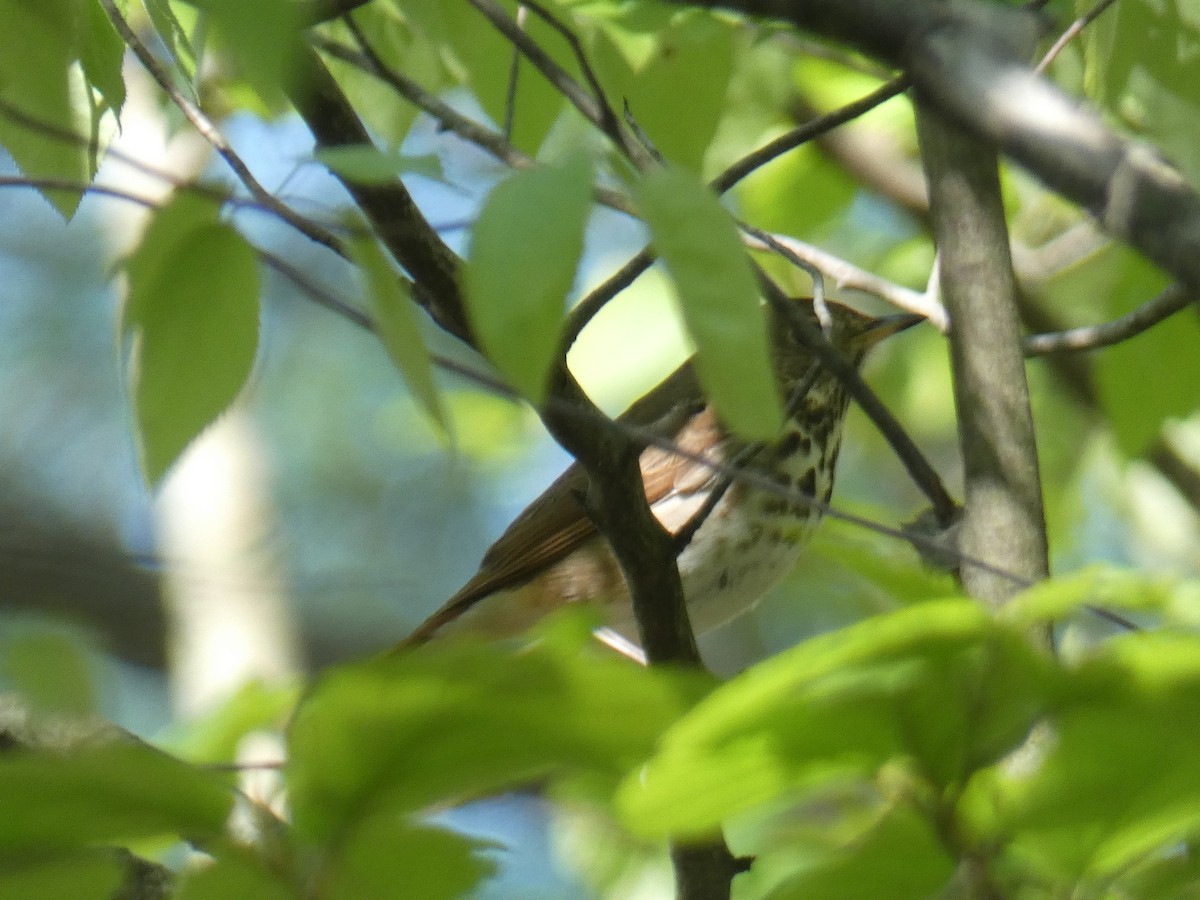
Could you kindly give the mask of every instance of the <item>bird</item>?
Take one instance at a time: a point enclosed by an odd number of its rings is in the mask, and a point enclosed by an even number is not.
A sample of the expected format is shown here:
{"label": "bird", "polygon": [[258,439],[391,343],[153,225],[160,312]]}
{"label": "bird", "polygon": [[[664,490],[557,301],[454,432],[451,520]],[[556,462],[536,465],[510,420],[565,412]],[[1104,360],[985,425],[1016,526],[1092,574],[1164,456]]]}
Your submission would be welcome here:
{"label": "bird", "polygon": [[[674,535],[691,532],[677,559],[690,620],[697,635],[712,630],[749,610],[791,570],[831,499],[849,394],[835,375],[823,367],[782,316],[768,309],[770,341],[781,396],[788,399],[787,422],[773,441],[753,445],[730,432],[703,395],[693,360],[687,361],[618,418],[619,423],[657,435],[660,440],[645,447],[639,458],[648,505],[662,526]],[[402,651],[451,634],[474,633],[497,639],[520,635],[545,616],[571,603],[591,603],[604,623],[598,636],[626,654],[638,658],[638,636],[630,597],[618,561],[584,508],[587,473],[575,463],[535,499],[487,550],[476,574],[392,650]],[[910,313],[875,318],[833,301],[817,304],[809,298],[794,298],[795,311],[823,329],[829,342],[857,367],[877,343],[924,320]],[[744,466],[793,491],[789,497],[726,477],[729,465]],[[722,491],[714,505],[711,492]]]}

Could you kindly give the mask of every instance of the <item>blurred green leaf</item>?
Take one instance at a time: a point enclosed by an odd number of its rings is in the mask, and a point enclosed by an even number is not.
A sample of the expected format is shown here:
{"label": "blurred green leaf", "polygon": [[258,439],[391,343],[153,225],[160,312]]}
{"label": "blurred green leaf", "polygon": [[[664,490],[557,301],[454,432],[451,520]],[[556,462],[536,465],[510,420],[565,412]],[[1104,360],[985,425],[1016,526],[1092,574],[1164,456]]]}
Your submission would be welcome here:
{"label": "blurred green leaf", "polygon": [[181,875],[177,891],[171,895],[176,900],[230,900],[234,898],[253,898],[257,900],[296,900],[304,896],[299,890],[293,890],[265,866],[264,861],[251,854],[248,849],[221,848],[209,864],[188,866]]}
{"label": "blurred green leaf", "polygon": [[561,163],[515,173],[492,190],[474,226],[465,272],[469,317],[487,356],[516,389],[538,405],[545,395],[548,374],[555,357],[567,295],[573,283],[583,247],[584,233],[591,205],[592,169],[590,161],[578,154]]}
{"label": "blurred green leaf", "polygon": [[652,750],[658,735],[694,700],[698,689],[695,679],[644,668],[574,641],[553,640],[550,634],[520,654],[497,647],[449,642],[333,670],[321,679],[298,710],[290,731],[288,783],[296,828],[311,840],[325,841],[378,810],[414,811],[434,803],[451,803],[533,779],[579,772],[613,781]]}
{"label": "blurred green leaf", "polygon": [[81,715],[92,712],[95,702],[91,668],[83,647],[67,635],[46,630],[12,629],[10,634],[0,639],[0,676],[36,710]]}
{"label": "blurred green leaf", "polygon": [[[565,106],[565,99],[526,58],[515,52],[511,43],[470,4],[447,3],[442,0],[406,0],[402,10],[413,26],[438,43],[442,54],[451,57],[446,66],[475,96],[492,122],[504,124],[512,110],[511,143],[532,156],[536,154],[550,128]],[[577,67],[568,46],[561,36],[530,10],[521,29],[569,74],[577,75]],[[570,11],[554,0],[540,4],[570,27],[575,23]],[[520,61],[515,93],[510,93],[510,74],[515,54]]]}
{"label": "blurred green leaf", "polygon": [[782,423],[782,408],[770,350],[765,313],[759,304],[757,283],[732,219],[708,188],[693,176],[680,169],[670,168],[649,173],[635,186],[638,203],[651,231],[653,245],[674,281],[687,327],[697,346],[696,368],[706,393],[730,428],[748,439],[768,439],[776,435]]}
{"label": "blurred green leaf", "polygon": [[452,433],[452,423],[434,379],[431,355],[422,337],[412,299],[407,289],[407,284],[386,258],[382,250],[373,238],[361,237],[351,240],[350,247],[352,259],[359,268],[379,337],[413,395],[427,414],[447,436]]}
{"label": "blurred green leaf", "polygon": [[259,319],[258,284],[255,253],[235,230],[212,220],[215,208],[211,202],[180,196],[153,218],[139,246],[127,263],[129,291],[121,329],[130,342],[130,376],[141,443],[143,469],[150,484],[155,486],[190,442],[234,401],[249,375],[256,355]]}
{"label": "blurred green leaf", "polygon": [[[733,70],[735,31],[730,22],[707,10],[679,9],[668,4],[639,3],[598,6],[592,10],[592,20],[599,26],[589,42],[591,58],[611,106],[620,113],[626,104],[636,124],[665,159],[698,174],[727,102],[727,90]],[[687,85],[687,116],[679,115],[679,85]]]}
{"label": "blurred green leaf", "polygon": [[[435,42],[408,14],[412,4],[385,4],[371,3],[354,10],[354,22],[369,39],[371,50],[392,71],[401,73],[436,96],[455,83],[448,70],[446,45]],[[354,108],[368,126],[369,131],[389,147],[395,148],[401,145],[419,111],[415,105],[401,98],[390,84],[350,64],[329,56],[324,60]],[[323,25],[333,37],[353,47],[355,40],[341,18]]]}
{"label": "blurred green leaf", "polygon": [[409,156],[397,152],[386,153],[371,145],[319,148],[315,155],[316,159],[328,168],[352,181],[363,183],[381,183],[393,180],[403,174],[417,174],[440,182],[445,180],[440,158],[432,154]]}
{"label": "blurred green leaf", "polygon": [[[57,179],[82,185],[89,184],[95,172],[95,162],[89,150],[93,134],[95,112],[88,101],[89,93],[79,61],[86,35],[85,10],[78,0],[47,0],[35,4],[22,0],[0,0],[0,20],[6,24],[0,31],[0,101],[13,108],[24,121],[8,114],[0,116],[0,142],[26,177]],[[40,191],[65,219],[73,215],[82,197],[82,191]]]}
{"label": "blurred green leaf", "polygon": [[954,875],[956,864],[936,836],[930,822],[909,807],[900,803],[885,809],[869,829],[848,846],[837,848],[807,860],[803,870],[785,881],[768,895],[768,900],[840,900],[878,896],[885,885],[887,900],[922,900],[942,896]]}
{"label": "blurred green leaf", "polygon": [[293,74],[292,52],[300,45],[298,40],[300,22],[298,5],[290,0],[259,0],[249,3],[238,0],[204,0],[203,8],[210,16],[216,34],[229,53],[239,73],[270,109],[279,109]]}
{"label": "blurred green leaf", "polygon": [[913,756],[922,776],[940,785],[952,783],[1001,755],[1021,741],[1041,711],[1049,672],[1025,637],[998,625],[972,600],[951,600],[921,604],[813,639],[757,665],[719,688],[667,731],[651,763],[626,779],[618,795],[618,807],[631,828],[642,834],[703,834],[731,815],[849,775],[868,776],[893,756]]}
{"label": "blurred green leaf", "polygon": [[158,35],[170,52],[185,81],[190,84],[195,81],[197,68],[196,55],[187,31],[169,0],[143,0],[150,21]]}
{"label": "blurred green leaf", "polygon": [[397,815],[379,814],[356,823],[348,836],[338,844],[336,856],[331,865],[327,896],[333,900],[356,900],[367,897],[411,897],[426,900],[453,900],[466,896],[483,879],[495,871],[495,863],[479,858],[478,851],[495,845],[470,839],[443,829],[413,825]]}
{"label": "blurred green leaf", "polygon": [[198,840],[220,833],[234,801],[231,793],[211,776],[149,746],[132,742],[80,748],[66,753],[21,751],[0,756],[0,797],[4,798],[5,815],[0,818],[0,851],[43,853],[100,843],[118,843],[135,839],[175,836]]}
{"label": "blurred green leaf", "polygon": [[[1200,406],[1200,364],[1196,363],[1195,347],[1200,343],[1200,324],[1195,316],[1184,312],[1173,316],[1135,337],[1091,354],[1100,404],[1111,426],[1120,451],[1131,457],[1143,452],[1168,419],[1190,415]],[[1114,246],[1089,259],[1087,265],[1076,266],[1056,276],[1052,283],[1058,302],[1076,306],[1073,324],[1095,324],[1121,316],[1153,298],[1168,283],[1164,275],[1132,250]]]}
{"label": "blurred green leaf", "polygon": [[1200,637],[1190,634],[1140,633],[1114,638],[1096,648],[1069,681],[1034,755],[1045,757],[1030,775],[1028,767],[997,767],[979,773],[968,785],[962,804],[964,818],[981,841],[1007,840],[1006,856],[1043,878],[1059,881],[1089,878],[1104,883],[1150,853],[1165,851],[1182,840],[1200,835],[1200,761],[1195,752],[1194,723],[1200,720]]}
{"label": "blurred green leaf", "polygon": [[289,715],[299,698],[299,688],[293,685],[267,684],[258,680],[245,683],[229,698],[213,711],[198,719],[188,721],[171,737],[160,743],[169,744],[170,750],[195,763],[228,763],[236,759],[238,747],[244,737],[255,730],[282,731]]}
{"label": "blurred green leaf", "polygon": [[88,24],[82,29],[81,63],[88,82],[101,94],[107,107],[115,113],[119,113],[123,106],[126,94],[122,68],[126,46],[98,1],[89,0],[87,7]]}
{"label": "blurred green leaf", "polygon": [[1172,599],[1174,588],[1181,582],[1178,578],[1139,570],[1121,569],[1105,564],[1094,564],[1075,572],[1052,577],[1021,593],[1004,606],[1000,615],[1007,620],[1028,625],[1062,619],[1086,606],[1123,610],[1163,609]]}
{"label": "blurred green leaf", "polygon": [[124,879],[124,868],[114,852],[108,850],[84,849],[72,853],[47,856],[42,853],[31,854],[28,858],[14,857],[0,858],[0,896],[10,900],[49,900],[53,898],[70,898],[74,900],[113,900]]}

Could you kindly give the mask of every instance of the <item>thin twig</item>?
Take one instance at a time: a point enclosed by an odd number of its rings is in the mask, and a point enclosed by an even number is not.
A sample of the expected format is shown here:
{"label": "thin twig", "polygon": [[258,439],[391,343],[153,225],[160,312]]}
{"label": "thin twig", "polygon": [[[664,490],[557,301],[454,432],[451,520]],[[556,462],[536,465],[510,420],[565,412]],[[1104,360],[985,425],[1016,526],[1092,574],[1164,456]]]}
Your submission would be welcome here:
{"label": "thin twig", "polygon": [[[511,144],[516,112],[516,102],[518,89],[521,57],[520,51],[514,47],[512,51],[505,105],[505,114],[502,132],[505,140]],[[523,4],[517,8],[517,21],[518,27],[524,30],[527,13],[527,7]],[[360,45],[364,42],[360,39]]]}
{"label": "thin twig", "polygon": [[[121,163],[141,174],[170,186],[173,190],[185,192],[210,199],[217,203],[241,209],[260,212],[279,217],[279,203],[264,204],[253,198],[231,196],[226,189],[180,178],[168,171],[158,168],[114,147],[105,149],[105,159]],[[5,101],[0,100],[0,115],[38,134],[71,146],[89,147],[91,141],[82,135],[28,115]],[[122,196],[113,188],[60,179],[40,178],[10,178],[5,181],[7,186],[26,186],[51,190],[57,189],[114,196]],[[335,239],[332,245],[323,245],[344,257],[340,243]],[[315,227],[328,228],[332,236],[334,226],[321,226],[314,222]]]}
{"label": "thin twig", "polygon": [[1025,338],[1022,346],[1025,357],[1032,357],[1067,351],[1088,351],[1125,341],[1145,331],[1194,303],[1198,295],[1180,283],[1175,283],[1163,290],[1159,295],[1128,313],[1109,322],[1057,332],[1032,335]]}
{"label": "thin twig", "polygon": [[[398,94],[438,121],[440,129],[454,134],[488,153],[499,161],[515,169],[527,169],[537,165],[536,160],[510,144],[502,134],[465,116],[408,77],[388,66],[372,47],[367,37],[351,19],[348,24],[362,50],[358,52],[342,43],[321,35],[314,36],[313,43],[322,52],[355,66],[392,87]],[[593,191],[596,201],[612,209],[631,215],[637,215],[632,203],[626,195],[610,187],[598,186]]]}
{"label": "thin twig", "polygon": [[[582,74],[595,99],[601,120],[594,124],[640,169],[644,169],[652,160],[640,152],[640,147],[626,132],[611,105],[583,47],[573,30],[545,7],[533,0],[525,0],[523,5],[531,10],[563,37],[570,47]],[[522,45],[521,52],[526,52]]]}
{"label": "thin twig", "polygon": [[748,175],[785,153],[826,133],[860,116],[906,90],[911,84],[904,75],[890,80],[865,96],[844,106],[810,120],[774,139],[732,165],[710,182],[710,186],[718,193],[724,193]]}
{"label": "thin twig", "polygon": [[170,74],[153,55],[132,29],[112,0],[101,0],[102,5],[119,34],[154,80],[197,131],[219,154],[256,201],[271,209],[283,220],[315,242],[332,249],[338,248],[339,241],[325,229],[295,212],[276,198],[260,184],[212,121],[188,98],[175,86]]}
{"label": "thin twig", "polygon": [[[904,87],[902,83],[895,92],[897,79],[850,104],[814,119],[763,146],[730,166],[708,184],[718,194],[723,194],[756,169],[788,151],[858,117],[888,99]],[[573,308],[564,326],[562,345],[565,351],[600,310],[653,264],[655,256],[648,245],[642,249],[611,277],[592,291]],[[839,281],[855,282],[863,290],[891,301],[888,289],[863,271],[830,254],[820,251],[820,262],[817,251],[807,256],[818,267],[831,266],[827,272]],[[907,296],[897,292],[898,307],[925,314],[940,328],[945,328],[944,312],[941,316],[919,295]],[[797,255],[806,256],[804,252],[798,250]]]}
{"label": "thin twig", "polygon": [[1039,74],[1044,73],[1049,66],[1071,40],[1078,36],[1087,25],[1094,21],[1116,1],[1114,0],[1100,0],[1097,4],[1083,16],[1075,20],[1056,41],[1035,68],[1034,71]]}
{"label": "thin twig", "polygon": [[589,121],[602,130],[606,121],[605,104],[587,92],[579,83],[520,28],[494,0],[466,0],[473,6],[517,48],[522,52],[560,93]]}
{"label": "thin twig", "polygon": [[836,283],[840,289],[856,290],[882,299],[902,310],[924,316],[939,331],[945,332],[948,326],[945,310],[928,292],[920,292],[904,287],[858,267],[847,261],[811,244],[784,235],[762,232],[757,229],[748,229],[749,234],[770,239],[763,241],[764,245],[783,248],[794,262],[798,260],[817,268]]}

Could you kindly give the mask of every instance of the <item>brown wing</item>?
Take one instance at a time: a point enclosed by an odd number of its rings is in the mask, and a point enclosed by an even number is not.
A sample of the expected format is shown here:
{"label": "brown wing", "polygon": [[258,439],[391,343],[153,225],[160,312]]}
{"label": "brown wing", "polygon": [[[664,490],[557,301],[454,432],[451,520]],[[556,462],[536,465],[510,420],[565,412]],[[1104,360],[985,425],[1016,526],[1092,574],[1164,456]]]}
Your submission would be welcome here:
{"label": "brown wing", "polygon": [[[401,646],[411,646],[428,640],[438,629],[457,618],[479,600],[499,590],[518,586],[598,534],[581,500],[587,488],[587,474],[577,464],[570,467],[517,518],[485,554],[478,572],[451,598],[412,632]],[[652,391],[636,402],[619,420],[677,440],[704,407],[698,381],[690,363],[686,363]],[[674,490],[678,479],[694,472],[698,464],[652,446],[641,455],[641,468],[649,502],[655,502]],[[716,427],[710,413],[706,418]]]}

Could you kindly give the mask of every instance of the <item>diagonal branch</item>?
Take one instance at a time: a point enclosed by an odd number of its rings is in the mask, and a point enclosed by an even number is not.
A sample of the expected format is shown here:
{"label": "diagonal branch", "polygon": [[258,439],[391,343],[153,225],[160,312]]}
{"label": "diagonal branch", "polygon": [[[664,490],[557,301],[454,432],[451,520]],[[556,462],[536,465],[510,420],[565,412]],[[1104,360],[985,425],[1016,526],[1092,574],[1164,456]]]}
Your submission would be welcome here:
{"label": "diagonal branch", "polygon": [[[414,280],[416,298],[442,328],[469,344],[473,343],[459,281],[459,259],[424,218],[408,191],[398,180],[381,184],[367,184],[339,175],[341,181],[368,218],[380,239]],[[289,88],[289,99],[313,134],[319,148],[371,145],[370,135],[354,109],[312,49],[297,39],[291,53],[296,76]]]}

